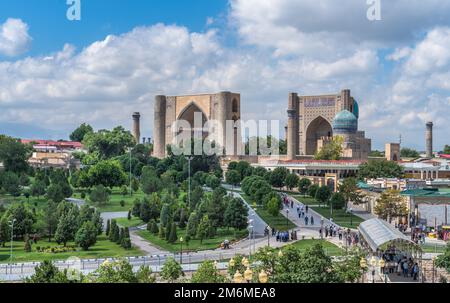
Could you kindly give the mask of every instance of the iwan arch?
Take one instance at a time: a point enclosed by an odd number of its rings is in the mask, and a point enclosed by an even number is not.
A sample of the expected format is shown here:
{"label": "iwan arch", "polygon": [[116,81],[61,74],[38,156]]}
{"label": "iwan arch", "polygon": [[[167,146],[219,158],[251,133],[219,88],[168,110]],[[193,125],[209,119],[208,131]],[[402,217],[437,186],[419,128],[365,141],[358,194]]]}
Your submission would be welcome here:
{"label": "iwan arch", "polygon": [[[241,142],[240,137],[236,134],[237,130],[231,135],[235,138],[227,138],[226,125],[226,121],[238,121],[241,119],[240,108],[240,94],[228,92],[221,92],[216,94],[182,95],[184,96],[168,96],[160,95],[155,97],[154,114],[154,156],[160,158],[167,156],[167,146],[171,144],[180,144],[175,140],[177,134],[172,128],[175,122],[181,120],[187,121],[191,127],[192,138],[196,134],[204,138],[210,134],[204,132],[203,125],[208,121],[217,121],[222,127],[217,129],[214,135],[216,143],[223,147],[227,147],[227,140],[233,140],[236,145]],[[194,115],[201,113],[202,119],[201,125],[195,125],[194,120]],[[225,151],[225,154],[234,154],[234,151]],[[182,131],[188,131],[186,128]]]}

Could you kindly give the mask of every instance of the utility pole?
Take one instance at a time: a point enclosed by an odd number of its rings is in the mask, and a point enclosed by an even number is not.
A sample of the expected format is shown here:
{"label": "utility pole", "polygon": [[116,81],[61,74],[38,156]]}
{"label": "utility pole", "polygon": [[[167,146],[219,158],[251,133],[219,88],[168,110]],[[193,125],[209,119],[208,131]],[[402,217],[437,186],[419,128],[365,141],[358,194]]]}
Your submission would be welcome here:
{"label": "utility pole", "polygon": [[12,263],[13,253],[13,236],[14,228],[14,224],[16,221],[16,219],[11,220],[13,221],[9,221],[11,228],[11,236],[10,253],[10,260]]}

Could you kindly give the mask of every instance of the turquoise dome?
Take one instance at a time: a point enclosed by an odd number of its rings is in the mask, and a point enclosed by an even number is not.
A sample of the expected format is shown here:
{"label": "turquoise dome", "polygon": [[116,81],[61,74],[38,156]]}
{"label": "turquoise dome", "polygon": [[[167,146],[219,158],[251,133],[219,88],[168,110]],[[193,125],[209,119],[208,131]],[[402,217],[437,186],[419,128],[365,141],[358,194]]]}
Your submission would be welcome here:
{"label": "turquoise dome", "polygon": [[354,104],[353,113],[355,116],[355,117],[359,119],[359,105],[357,101],[354,101]]}
{"label": "turquoise dome", "polygon": [[343,110],[336,115],[333,121],[333,133],[337,134],[348,133],[353,133],[357,131],[358,127],[358,120],[356,116],[354,114],[347,110]]}

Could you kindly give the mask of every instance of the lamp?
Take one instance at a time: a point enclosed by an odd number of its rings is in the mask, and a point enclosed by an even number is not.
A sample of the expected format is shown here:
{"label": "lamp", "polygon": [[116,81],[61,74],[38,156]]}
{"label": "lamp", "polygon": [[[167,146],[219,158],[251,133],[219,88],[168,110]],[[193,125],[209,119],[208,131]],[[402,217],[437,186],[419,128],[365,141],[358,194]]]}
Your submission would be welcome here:
{"label": "lamp", "polygon": [[268,277],[267,273],[263,270],[259,273],[259,282],[264,284],[268,282]]}
{"label": "lamp", "polygon": [[229,263],[229,267],[234,267],[235,265],[235,261],[232,257],[232,259],[230,259]]}
{"label": "lamp", "polygon": [[387,283],[386,271],[385,270],[386,263],[384,259],[380,259],[379,264],[379,265],[384,276],[384,282]]}
{"label": "lamp", "polygon": [[237,283],[241,283],[243,282],[243,278],[240,272],[238,270],[234,275],[234,282]]}
{"label": "lamp", "polygon": [[252,281],[253,277],[253,271],[249,268],[251,267],[247,267],[246,271],[244,273],[245,280],[248,282]]}

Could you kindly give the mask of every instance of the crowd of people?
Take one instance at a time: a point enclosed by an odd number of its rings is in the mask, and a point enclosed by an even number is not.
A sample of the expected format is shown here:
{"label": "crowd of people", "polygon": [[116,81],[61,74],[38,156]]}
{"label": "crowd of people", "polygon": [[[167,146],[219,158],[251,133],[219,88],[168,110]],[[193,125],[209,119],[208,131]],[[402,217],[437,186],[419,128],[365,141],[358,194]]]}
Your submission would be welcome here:
{"label": "crowd of people", "polygon": [[384,260],[386,265],[384,269],[386,274],[391,274],[395,273],[399,276],[403,276],[405,278],[411,278],[416,281],[418,279],[419,273],[420,268],[417,262],[415,262],[412,258],[407,256],[403,254],[399,254],[391,250],[387,250],[382,257]]}

